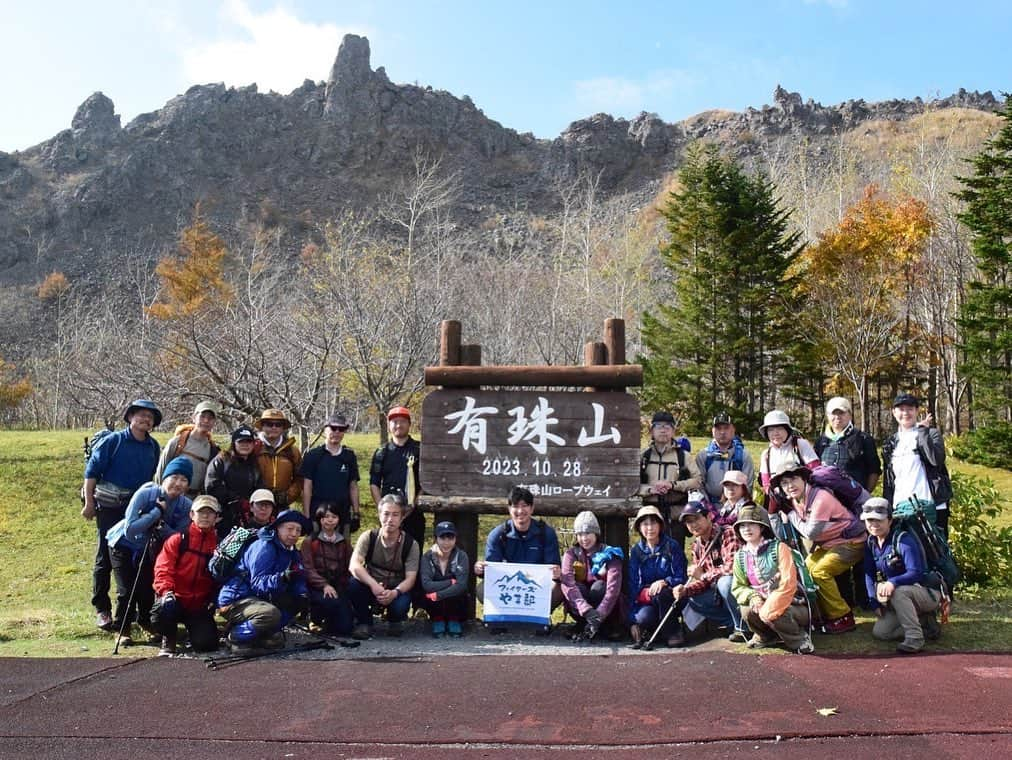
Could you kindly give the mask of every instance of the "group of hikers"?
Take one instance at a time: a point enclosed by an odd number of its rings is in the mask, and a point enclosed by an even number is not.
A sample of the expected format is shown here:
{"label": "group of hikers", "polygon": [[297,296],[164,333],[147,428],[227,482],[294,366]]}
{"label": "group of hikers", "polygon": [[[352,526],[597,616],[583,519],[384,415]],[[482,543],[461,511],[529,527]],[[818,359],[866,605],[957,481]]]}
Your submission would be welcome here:
{"label": "group of hikers", "polygon": [[[126,427],[94,441],[85,466],[82,515],[99,527],[91,596],[98,627],[117,634],[117,646],[133,644],[133,623],[160,645],[159,655],[175,655],[180,625],[193,651],[218,649],[221,637],[237,652],[284,648],[287,625],[334,636],[370,639],[379,615],[389,636],[400,636],[413,609],[427,618],[432,636],[462,637],[473,607],[472,581],[481,600],[487,562],[551,565],[551,609],[561,605],[574,620],[573,639],[631,640],[632,647],[683,646],[716,631],[751,648],[782,646],[799,653],[813,653],[812,631],[840,634],[855,630],[854,606],[862,605],[875,612],[874,637],[899,641],[897,651],[913,654],[941,632],[937,616],[948,596],[944,582],[928,563],[921,540],[897,517],[923,505],[944,536],[951,493],[941,437],[913,395],[900,394],[892,407],[899,430],[883,444],[881,461],[873,437],[855,428],[847,398],[830,399],[825,430],[813,446],[780,410],[769,411],[758,431],[768,442],[757,469],[726,412],[713,418],[711,443],[694,455],[669,412],[654,413],[640,464],[642,505],[631,524],[638,538],[626,557],[622,547],[608,545],[595,513],[581,511],[573,521],[574,544],[562,552],[555,527],[534,516],[535,494],[517,485],[507,494],[509,518],[489,532],[482,557],[473,562],[458,544],[455,524],[440,520],[427,538],[425,516],[417,506],[420,450],[408,408],[394,406],[386,415],[390,440],[373,453],[368,480],[380,527],[361,531],[358,457],[342,443],[350,423],[337,414],[322,425],[323,443],[301,454],[282,410],[266,409],[254,423],[233,429],[228,449],[218,449],[211,435],[219,413],[211,403],[198,403],[190,423],[178,426],[164,449],[150,435],[163,418],[153,401],[138,398],[125,410]],[[881,475],[884,498],[869,497]],[[757,476],[761,506],[752,500]],[[115,580],[115,610],[109,595]]]}

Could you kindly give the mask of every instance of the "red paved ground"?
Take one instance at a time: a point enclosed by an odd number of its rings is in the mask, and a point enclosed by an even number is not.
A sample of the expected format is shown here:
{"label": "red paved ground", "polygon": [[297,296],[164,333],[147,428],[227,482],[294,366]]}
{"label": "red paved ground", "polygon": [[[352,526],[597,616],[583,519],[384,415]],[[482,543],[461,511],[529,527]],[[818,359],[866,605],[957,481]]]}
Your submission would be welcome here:
{"label": "red paved ground", "polygon": [[[789,758],[834,757],[861,758],[1012,757],[1012,656],[946,654],[899,657],[760,656],[692,651],[629,656],[448,656],[403,660],[260,660],[212,673],[195,660],[0,660],[0,757],[132,758],[159,757],[409,757],[419,759],[451,757],[556,757],[582,751],[611,758],[688,755],[701,758],[727,757],[745,752]],[[817,713],[819,707],[836,707],[839,713],[825,718]]]}

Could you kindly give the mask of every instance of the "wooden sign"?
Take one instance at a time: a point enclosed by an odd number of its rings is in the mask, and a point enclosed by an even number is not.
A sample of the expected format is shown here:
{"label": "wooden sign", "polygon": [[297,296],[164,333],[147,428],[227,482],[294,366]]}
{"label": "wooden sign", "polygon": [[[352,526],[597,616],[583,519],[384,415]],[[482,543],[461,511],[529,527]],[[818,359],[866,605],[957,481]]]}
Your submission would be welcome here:
{"label": "wooden sign", "polygon": [[538,496],[564,500],[623,499],[636,493],[639,486],[640,430],[639,409],[637,398],[622,392],[558,392],[445,389],[432,392],[425,398],[422,409],[420,477],[423,491],[434,496],[465,495],[477,497],[505,497],[510,487],[519,484]]}

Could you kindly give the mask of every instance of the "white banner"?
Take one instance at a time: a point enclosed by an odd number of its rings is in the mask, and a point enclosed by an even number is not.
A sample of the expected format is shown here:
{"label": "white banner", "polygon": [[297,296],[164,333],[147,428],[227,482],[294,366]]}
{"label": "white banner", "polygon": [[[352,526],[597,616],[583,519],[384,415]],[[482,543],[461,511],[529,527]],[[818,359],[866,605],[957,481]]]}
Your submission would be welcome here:
{"label": "white banner", "polygon": [[552,570],[551,565],[489,562],[485,564],[485,576],[483,610],[484,623],[525,623],[546,626],[550,624],[552,582]]}

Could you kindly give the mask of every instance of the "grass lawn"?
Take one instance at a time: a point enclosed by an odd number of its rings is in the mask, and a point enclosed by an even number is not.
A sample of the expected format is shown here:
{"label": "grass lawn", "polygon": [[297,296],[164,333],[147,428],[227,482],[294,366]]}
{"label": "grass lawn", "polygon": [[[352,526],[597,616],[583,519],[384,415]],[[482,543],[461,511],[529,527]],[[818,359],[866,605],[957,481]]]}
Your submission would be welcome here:
{"label": "grass lawn", "polygon": [[[88,431],[0,431],[0,568],[0,656],[106,656],[112,651],[111,638],[94,628],[94,613],[89,604],[92,566],[95,548],[95,526],[79,517],[80,503],[78,494],[83,468],[82,442]],[[1012,590],[988,591],[974,599],[958,599],[951,623],[934,649],[1009,650],[1012,646]],[[872,617],[865,615],[861,633],[840,637],[819,637],[816,642],[819,653],[840,652],[889,651],[892,647],[872,641],[867,631]],[[368,462],[379,436],[350,433],[345,443],[359,454],[363,506],[371,505],[367,484]],[[1012,473],[952,461],[951,468],[993,478],[1003,493],[1012,493]],[[481,519],[481,540],[501,518],[486,516]],[[363,509],[363,529],[375,526],[375,511]],[[1003,524],[1012,524],[1012,509],[1007,509],[1000,519]],[[761,444],[752,441],[747,445],[757,460]],[[156,435],[163,444],[169,438],[168,432]],[[694,438],[694,450],[707,441]],[[572,520],[552,521],[565,528]]]}

